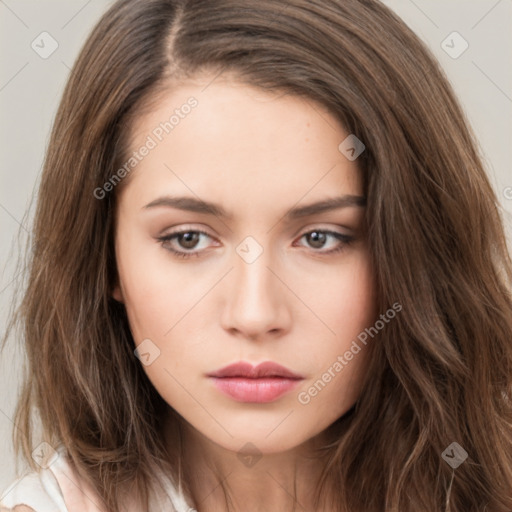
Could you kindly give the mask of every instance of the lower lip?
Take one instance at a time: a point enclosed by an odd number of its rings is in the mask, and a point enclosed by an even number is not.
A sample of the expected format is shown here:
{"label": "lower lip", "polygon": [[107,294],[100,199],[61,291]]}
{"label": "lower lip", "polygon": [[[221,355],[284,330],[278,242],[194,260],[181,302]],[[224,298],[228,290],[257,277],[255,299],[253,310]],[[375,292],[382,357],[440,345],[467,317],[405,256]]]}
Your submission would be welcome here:
{"label": "lower lip", "polygon": [[252,378],[234,377],[218,378],[214,377],[213,380],[215,385],[220,391],[234,399],[236,401],[250,403],[267,403],[275,400],[291,390],[298,384],[299,379],[279,378]]}

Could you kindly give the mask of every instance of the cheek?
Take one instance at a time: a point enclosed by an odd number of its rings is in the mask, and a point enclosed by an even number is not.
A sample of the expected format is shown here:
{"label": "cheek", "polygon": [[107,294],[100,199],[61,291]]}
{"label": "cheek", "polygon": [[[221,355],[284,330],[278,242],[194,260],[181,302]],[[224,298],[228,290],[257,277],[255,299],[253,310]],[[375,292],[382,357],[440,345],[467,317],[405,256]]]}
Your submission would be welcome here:
{"label": "cheek", "polygon": [[326,330],[323,344],[316,343],[307,357],[311,360],[316,371],[309,383],[310,387],[305,390],[307,396],[300,403],[309,403],[324,415],[334,418],[346,411],[348,407],[357,400],[368,362],[372,339],[364,335],[365,330],[373,325],[377,316],[375,289],[374,281],[368,257],[363,253],[345,266],[340,266],[324,293],[318,293],[315,305],[322,314],[321,318],[331,331]]}
{"label": "cheek", "polygon": [[125,294],[125,305],[131,330],[136,344],[140,343],[141,339],[150,338],[156,340],[163,339],[168,331],[171,330],[176,321],[175,314],[179,306],[175,291],[169,288],[160,286],[153,286],[150,279],[145,279],[143,274],[139,274],[126,283]]}
{"label": "cheek", "polygon": [[149,338],[157,340],[164,340],[170,336],[173,328],[187,312],[202,290],[200,280],[194,279],[184,279],[182,271],[170,265],[163,248],[158,247],[158,243],[150,244],[145,241],[139,242],[139,246],[146,246],[144,250],[134,251],[130,249],[136,245],[134,240],[128,239],[119,249],[123,251],[118,259],[119,276],[123,286],[123,298],[133,336],[137,345],[142,339]]}
{"label": "cheek", "polygon": [[[375,284],[368,256],[366,252],[361,251],[354,254],[349,261],[339,267],[326,286],[324,293],[317,293],[318,301],[316,307],[321,311],[326,322],[342,345],[346,343],[350,344],[351,340],[366,328],[373,324],[377,315],[376,306]],[[336,348],[340,348],[339,344]]]}
{"label": "cheek", "polygon": [[199,372],[198,363],[202,356],[200,343],[187,332],[185,315],[190,308],[190,304],[179,290],[162,286],[162,280],[151,282],[151,280],[140,279],[132,281],[132,287],[127,295],[126,306],[130,328],[137,348],[142,353],[147,352],[151,354],[149,364],[145,364],[142,357],[143,369],[154,387],[166,402],[179,410],[194,410],[196,405],[193,400],[189,400],[187,392],[197,395],[196,387],[200,380]]}
{"label": "cheek", "polygon": [[181,373],[202,359],[201,351],[202,345],[196,334],[191,333],[190,328],[194,313],[193,307],[204,293],[206,285],[201,280],[186,278],[167,264],[164,258],[149,260],[139,253],[136,258],[125,257],[120,266],[120,277],[123,284],[124,302],[130,328],[135,344],[142,351],[148,349],[152,356],[150,364],[144,365],[144,370],[158,391],[166,393],[174,389],[172,374],[181,381],[190,377]]}

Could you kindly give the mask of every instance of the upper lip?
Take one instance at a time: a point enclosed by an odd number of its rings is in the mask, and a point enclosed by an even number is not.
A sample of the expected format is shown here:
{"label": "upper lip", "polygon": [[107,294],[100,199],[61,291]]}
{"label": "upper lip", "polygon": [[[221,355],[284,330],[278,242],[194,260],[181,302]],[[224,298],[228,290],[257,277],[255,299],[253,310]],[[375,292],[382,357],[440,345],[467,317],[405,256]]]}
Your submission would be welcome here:
{"label": "upper lip", "polygon": [[274,362],[268,361],[255,366],[247,362],[240,362],[232,364],[222,368],[219,370],[208,374],[208,376],[220,378],[233,377],[256,378],[275,377],[287,378],[296,380],[303,379],[302,375],[297,374],[286,368]]}

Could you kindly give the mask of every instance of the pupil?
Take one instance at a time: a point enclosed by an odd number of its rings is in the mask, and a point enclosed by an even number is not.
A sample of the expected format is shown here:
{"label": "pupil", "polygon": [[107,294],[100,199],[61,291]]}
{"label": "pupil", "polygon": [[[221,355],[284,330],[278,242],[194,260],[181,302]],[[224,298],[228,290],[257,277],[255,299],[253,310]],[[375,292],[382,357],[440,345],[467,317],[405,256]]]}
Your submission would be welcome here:
{"label": "pupil", "polygon": [[197,239],[198,233],[194,233],[188,232],[181,235],[181,240],[183,241],[184,239],[185,243],[183,244],[182,242],[182,244],[185,248],[190,249],[194,247],[197,242]]}
{"label": "pupil", "polygon": [[311,245],[318,248],[318,247],[322,247],[324,245],[325,241],[326,234],[314,231],[312,232],[311,232],[309,236],[312,241]]}

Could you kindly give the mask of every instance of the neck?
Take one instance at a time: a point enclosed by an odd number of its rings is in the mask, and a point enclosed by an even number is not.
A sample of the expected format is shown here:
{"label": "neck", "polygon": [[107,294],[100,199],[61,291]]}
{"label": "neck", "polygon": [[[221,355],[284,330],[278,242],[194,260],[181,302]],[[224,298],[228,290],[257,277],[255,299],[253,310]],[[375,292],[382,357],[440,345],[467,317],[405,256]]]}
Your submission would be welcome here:
{"label": "neck", "polygon": [[[183,476],[190,494],[189,500],[197,512],[293,512],[319,510],[317,498],[322,471],[327,461],[326,451],[322,456],[321,446],[328,440],[326,432],[287,452],[262,454],[252,445],[246,445],[244,449],[237,452],[225,448],[213,442],[185,422],[180,422],[178,428],[180,432],[183,452]],[[177,430],[171,427],[165,430],[169,433]]]}

